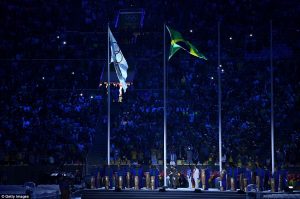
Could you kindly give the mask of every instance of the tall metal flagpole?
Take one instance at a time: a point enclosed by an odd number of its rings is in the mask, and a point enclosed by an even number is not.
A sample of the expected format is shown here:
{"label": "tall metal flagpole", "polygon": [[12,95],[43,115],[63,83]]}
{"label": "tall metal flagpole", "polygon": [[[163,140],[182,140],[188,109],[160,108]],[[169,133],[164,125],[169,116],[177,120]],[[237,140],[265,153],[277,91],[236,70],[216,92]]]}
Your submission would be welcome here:
{"label": "tall metal flagpole", "polygon": [[167,172],[166,174],[167,163],[166,158],[167,160],[167,149],[166,151],[167,143],[167,120],[166,103],[166,56],[165,35],[166,26],[164,23],[164,54],[163,52],[164,60],[164,93],[164,186],[168,185],[167,184],[166,178]]}
{"label": "tall metal flagpole", "polygon": [[271,150],[272,168],[272,174],[274,174],[274,112],[273,95],[273,48],[273,43],[272,26],[272,19],[270,22],[270,68],[271,86]]}
{"label": "tall metal flagpole", "polygon": [[220,22],[218,22],[218,68],[217,66],[218,70],[218,113],[219,131],[219,169],[221,175],[222,167],[222,129],[221,110],[221,76],[221,72],[220,55]]}
{"label": "tall metal flagpole", "polygon": [[108,33],[107,51],[107,67],[108,73],[107,71],[108,77],[108,82],[107,80],[108,85],[107,88],[108,92],[108,96],[107,100],[108,104],[108,118],[107,141],[107,165],[110,165],[110,66],[110,58],[109,54],[110,48],[110,43],[109,39],[110,39],[109,33],[110,29],[109,28],[109,23],[108,25],[108,29],[107,33]]}

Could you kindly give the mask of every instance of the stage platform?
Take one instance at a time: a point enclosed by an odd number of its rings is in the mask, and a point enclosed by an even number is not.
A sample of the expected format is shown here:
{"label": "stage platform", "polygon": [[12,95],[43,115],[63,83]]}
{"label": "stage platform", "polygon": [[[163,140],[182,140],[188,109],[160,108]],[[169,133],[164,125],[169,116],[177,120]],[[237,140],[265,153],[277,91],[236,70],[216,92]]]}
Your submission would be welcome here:
{"label": "stage platform", "polygon": [[158,190],[147,190],[143,189],[139,190],[122,190],[118,192],[114,190],[94,189],[89,189],[81,190],[72,196],[72,199],[96,199],[100,198],[115,199],[153,199],[157,198],[162,199],[262,199],[266,198],[273,199],[286,198],[284,199],[291,198],[295,198],[300,199],[300,192],[289,193],[279,192],[273,193],[269,191],[259,192],[255,192],[241,193],[233,191],[225,191],[221,192],[213,189],[204,191],[202,190],[195,191],[194,189],[178,188],[180,189],[166,189],[163,193]]}
{"label": "stage platform", "polygon": [[[128,190],[122,190],[118,192],[112,189],[110,190],[105,190],[104,188],[96,189],[83,189],[79,186],[76,186],[77,191],[73,192],[70,199],[96,199],[100,198],[115,199],[150,199],[154,198],[165,199],[194,199],[198,198],[203,199],[257,199],[270,198],[268,199],[290,198],[296,198],[300,199],[300,191],[294,191],[294,193],[289,193],[281,192],[273,193],[269,191],[263,192],[256,192],[240,193],[232,191],[224,191],[222,192],[215,189],[210,189],[206,191],[201,191],[203,190],[196,191],[193,189],[182,188],[174,189],[167,189],[163,192],[156,190],[151,191],[144,188],[140,190],[126,189]],[[56,199],[60,198],[60,193],[58,185],[38,185],[32,189],[31,198],[42,199],[42,198],[51,199]],[[26,194],[26,186],[18,185],[0,185],[0,198],[7,198],[13,194]]]}
{"label": "stage platform", "polygon": [[[192,199],[196,198],[211,199],[246,199],[246,194],[238,194],[237,192],[225,191],[227,192],[213,191],[202,191],[196,192],[193,190],[171,190],[167,189],[165,192],[161,192],[158,190],[148,191],[150,190],[123,190],[119,192],[112,190],[107,191],[105,190],[91,190],[85,189],[81,193],[81,199],[96,199],[100,198],[115,199],[153,199],[157,198],[162,199]],[[74,197],[74,199],[78,199],[79,197]]]}

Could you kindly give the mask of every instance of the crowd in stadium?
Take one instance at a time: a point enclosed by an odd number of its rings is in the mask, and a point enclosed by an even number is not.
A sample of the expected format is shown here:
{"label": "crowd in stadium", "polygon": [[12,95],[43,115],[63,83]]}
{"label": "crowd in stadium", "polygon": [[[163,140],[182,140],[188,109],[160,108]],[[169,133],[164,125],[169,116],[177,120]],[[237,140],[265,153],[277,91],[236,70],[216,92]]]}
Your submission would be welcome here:
{"label": "crowd in stadium", "polygon": [[[102,134],[104,141],[107,122],[107,97],[105,83],[98,87],[103,78],[103,72],[106,65],[106,27],[108,19],[113,23],[118,10],[124,8],[144,8],[146,13],[144,21],[144,27],[137,31],[126,30],[124,34],[113,28],[111,28],[129,64],[129,71],[136,75],[120,103],[118,99],[119,88],[112,86],[112,105],[111,126],[112,160],[143,164],[157,164],[163,158],[163,24],[156,22],[164,20],[196,44],[201,52],[207,56],[208,61],[200,60],[182,52],[167,62],[168,78],[167,102],[168,162],[183,160],[187,163],[216,164],[218,160],[218,81],[217,70],[221,70],[222,88],[222,117],[223,161],[232,165],[247,165],[251,161],[270,168],[271,159],[270,134],[270,95],[269,22],[270,16],[265,13],[271,13],[274,19],[293,16],[293,12],[261,12],[269,4],[268,0],[258,2],[246,1],[245,5],[233,0],[224,5],[206,1],[190,1],[194,6],[176,1],[159,1],[154,4],[149,1],[91,1],[83,0],[79,3],[54,1],[40,2],[25,0],[18,4],[7,1],[0,2],[0,7],[4,14],[1,20],[0,36],[1,61],[0,74],[0,110],[0,165],[37,164],[52,165],[84,163],[96,134]],[[299,42],[294,42],[279,30],[283,24],[274,22],[274,79],[275,157],[277,166],[292,166],[299,165],[300,128],[298,123],[300,88],[296,55]],[[224,31],[221,37],[221,67],[217,63],[217,23],[220,19]],[[292,22],[288,22],[286,33],[299,34]],[[234,13],[252,13],[237,20]],[[204,10],[200,13],[196,10],[200,7]]]}

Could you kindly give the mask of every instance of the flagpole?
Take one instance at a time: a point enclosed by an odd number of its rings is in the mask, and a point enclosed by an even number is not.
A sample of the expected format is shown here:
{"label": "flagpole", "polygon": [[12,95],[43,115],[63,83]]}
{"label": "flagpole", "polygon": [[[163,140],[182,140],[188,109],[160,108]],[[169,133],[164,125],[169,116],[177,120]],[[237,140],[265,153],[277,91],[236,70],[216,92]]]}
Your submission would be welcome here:
{"label": "flagpole", "polygon": [[164,60],[164,93],[164,184],[165,188],[167,184],[166,178],[167,174],[167,149],[166,151],[167,143],[167,120],[166,103],[166,84],[166,49],[165,42],[166,44],[165,34],[166,26],[164,23],[164,54],[163,52]]}
{"label": "flagpole", "polygon": [[218,22],[218,113],[219,131],[219,170],[221,175],[222,169],[222,127],[221,109],[221,93],[222,95],[221,86],[221,72],[220,55],[220,22]]}
{"label": "flagpole", "polygon": [[108,104],[107,103],[108,109],[108,115],[107,138],[107,165],[110,165],[110,100],[111,102],[110,95],[110,69],[109,65],[110,61],[109,53],[110,43],[109,38],[110,40],[109,33],[109,23],[107,29],[108,27],[107,34],[108,32],[107,38],[108,36],[107,49],[107,59],[108,81],[107,80],[108,85],[107,88],[108,92],[108,96],[107,100]]}
{"label": "flagpole", "polygon": [[271,150],[272,168],[272,174],[274,174],[274,165],[275,167],[274,160],[274,107],[273,90],[273,43],[272,26],[272,19],[270,22],[270,69],[271,87]]}

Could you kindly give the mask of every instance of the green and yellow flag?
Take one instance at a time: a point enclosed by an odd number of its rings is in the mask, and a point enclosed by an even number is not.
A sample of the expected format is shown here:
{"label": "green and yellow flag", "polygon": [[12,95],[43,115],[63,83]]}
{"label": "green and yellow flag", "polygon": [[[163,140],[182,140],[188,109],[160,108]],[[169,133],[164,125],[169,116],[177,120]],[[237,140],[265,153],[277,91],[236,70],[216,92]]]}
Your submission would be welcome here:
{"label": "green and yellow flag", "polygon": [[183,38],[181,34],[181,33],[172,29],[167,26],[166,26],[169,32],[171,39],[171,44],[169,56],[169,61],[171,58],[180,48],[186,51],[192,55],[197,57],[201,59],[207,60],[207,59],[203,54],[199,52],[195,46],[188,41]]}

